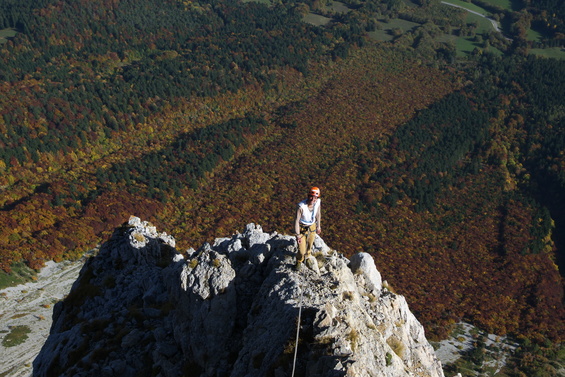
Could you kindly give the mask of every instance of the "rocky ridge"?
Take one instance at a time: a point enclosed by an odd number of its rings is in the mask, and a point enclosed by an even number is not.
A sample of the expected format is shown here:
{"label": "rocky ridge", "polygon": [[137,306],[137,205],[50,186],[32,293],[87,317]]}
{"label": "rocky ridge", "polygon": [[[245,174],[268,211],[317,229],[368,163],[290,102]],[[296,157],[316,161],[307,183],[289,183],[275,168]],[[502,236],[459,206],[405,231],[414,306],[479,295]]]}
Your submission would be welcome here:
{"label": "rocky ridge", "polygon": [[332,250],[318,236],[314,254],[298,272],[294,268],[296,244],[292,236],[265,233],[259,225],[249,224],[243,233],[219,239],[196,250],[191,249],[183,255],[176,250],[174,237],[157,231],[152,225],[133,216],[102,246],[99,253],[86,262],[69,295],[54,307],[53,323],[49,337],[33,364],[34,376],[66,375],[71,376],[292,376],[319,376],[443,376],[441,366],[425,336],[423,328],[410,311],[404,297],[390,292],[384,285],[372,258],[368,253],[359,253],[348,259]]}

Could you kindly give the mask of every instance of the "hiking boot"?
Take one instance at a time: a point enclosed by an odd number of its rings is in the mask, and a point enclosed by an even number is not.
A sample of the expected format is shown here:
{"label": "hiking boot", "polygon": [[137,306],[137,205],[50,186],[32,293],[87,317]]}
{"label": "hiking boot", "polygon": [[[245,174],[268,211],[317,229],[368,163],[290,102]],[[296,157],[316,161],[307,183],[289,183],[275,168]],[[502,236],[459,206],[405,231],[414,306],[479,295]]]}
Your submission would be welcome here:
{"label": "hiking boot", "polygon": [[300,270],[302,267],[302,263],[301,261],[297,261],[296,266],[295,264],[295,269],[296,271],[300,271]]}

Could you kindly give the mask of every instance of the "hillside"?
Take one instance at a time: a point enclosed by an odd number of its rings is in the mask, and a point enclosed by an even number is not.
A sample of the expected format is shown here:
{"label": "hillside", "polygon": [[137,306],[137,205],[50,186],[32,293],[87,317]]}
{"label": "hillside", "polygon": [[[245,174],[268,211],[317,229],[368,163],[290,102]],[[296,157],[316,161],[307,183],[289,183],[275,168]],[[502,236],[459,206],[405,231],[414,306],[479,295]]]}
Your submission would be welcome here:
{"label": "hillside", "polygon": [[[544,41],[530,42],[524,27],[539,24],[548,10],[529,4],[523,11],[490,9],[504,15],[506,40],[488,32],[479,33],[464,11],[424,1],[417,3],[369,1],[350,2],[347,11],[332,12],[321,3],[244,4],[230,1],[191,2],[42,0],[2,2],[0,51],[0,189],[0,266],[8,273],[13,262],[23,261],[36,269],[47,260],[75,259],[110,235],[111,231],[134,213],[175,234],[183,234],[179,251],[194,247],[221,234],[232,234],[249,222],[260,224],[268,231],[290,230],[294,208],[310,184],[321,187],[324,206],[324,239],[338,250],[369,251],[392,286],[405,296],[431,336],[442,339],[463,319],[495,334],[509,334],[552,350],[564,337],[563,278],[565,166],[562,99],[565,95],[565,63],[527,55],[532,47],[553,47],[562,42],[558,26],[543,30]],[[321,27],[301,21],[310,10],[333,21]],[[457,45],[442,40],[457,36],[475,46],[462,59]],[[386,27],[398,19],[410,21],[411,31]],[[389,29],[388,42],[376,41],[368,34]],[[558,7],[555,2],[545,2],[546,9]]]}

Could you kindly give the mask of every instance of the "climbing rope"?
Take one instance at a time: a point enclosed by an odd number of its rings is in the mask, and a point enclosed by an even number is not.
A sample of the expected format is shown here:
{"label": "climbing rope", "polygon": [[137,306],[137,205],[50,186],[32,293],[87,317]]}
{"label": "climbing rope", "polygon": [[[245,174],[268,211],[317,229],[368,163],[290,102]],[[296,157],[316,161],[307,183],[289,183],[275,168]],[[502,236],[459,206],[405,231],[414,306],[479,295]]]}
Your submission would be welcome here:
{"label": "climbing rope", "polygon": [[300,287],[300,285],[299,284],[300,294],[299,311],[297,323],[296,339],[295,344],[295,350],[294,354],[293,367],[291,377],[294,377],[296,364],[298,347],[301,318],[301,313],[303,297],[303,291]]}

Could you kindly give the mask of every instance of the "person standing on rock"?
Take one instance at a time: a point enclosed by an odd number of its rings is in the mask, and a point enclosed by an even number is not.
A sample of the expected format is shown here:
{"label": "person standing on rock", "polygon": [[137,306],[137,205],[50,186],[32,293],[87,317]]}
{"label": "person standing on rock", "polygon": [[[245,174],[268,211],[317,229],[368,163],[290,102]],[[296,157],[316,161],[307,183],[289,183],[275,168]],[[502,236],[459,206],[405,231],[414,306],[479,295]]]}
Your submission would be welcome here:
{"label": "person standing on rock", "polygon": [[316,234],[321,234],[321,208],[320,189],[317,187],[312,187],[309,191],[308,198],[298,203],[296,217],[294,226],[298,247],[298,251],[296,267],[298,270],[304,261],[311,253]]}

